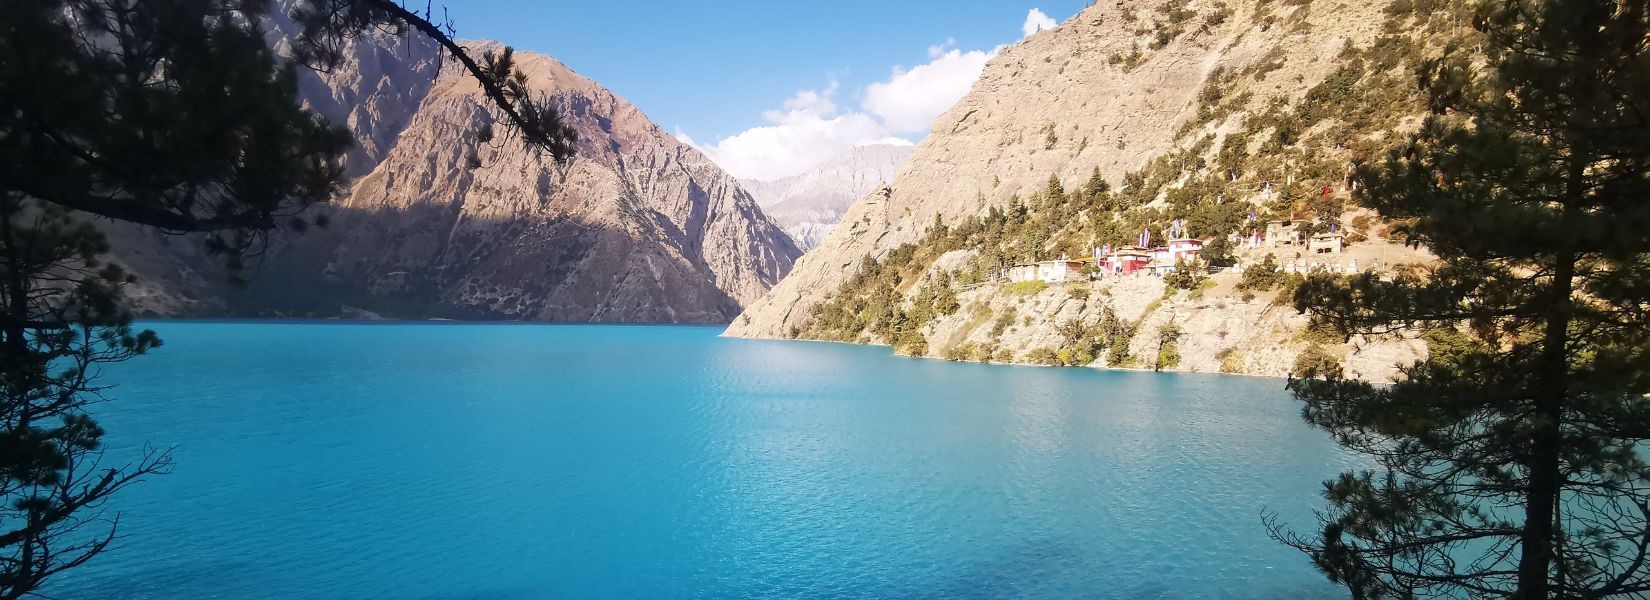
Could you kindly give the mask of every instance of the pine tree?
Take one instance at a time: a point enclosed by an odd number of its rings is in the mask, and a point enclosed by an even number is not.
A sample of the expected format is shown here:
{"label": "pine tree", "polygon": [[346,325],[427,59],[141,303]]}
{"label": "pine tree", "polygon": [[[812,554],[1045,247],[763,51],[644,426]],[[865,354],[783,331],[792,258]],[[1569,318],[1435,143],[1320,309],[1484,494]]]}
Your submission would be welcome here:
{"label": "pine tree", "polygon": [[1110,190],[1110,185],[1102,175],[1098,167],[1094,167],[1089,178],[1082,189],[1083,194],[1090,207],[1105,210],[1111,210],[1106,204]]}
{"label": "pine tree", "polygon": [[1650,430],[1650,94],[1646,2],[1632,0],[1491,0],[1479,6],[1474,25],[1483,35],[1480,50],[1454,48],[1419,69],[1432,114],[1408,143],[1380,161],[1360,164],[1357,175],[1368,184],[1363,199],[1442,260],[1427,272],[1383,280],[1371,273],[1345,280],[1316,276],[1297,289],[1295,306],[1347,334],[1423,328],[1435,342],[1429,358],[1404,369],[1400,380],[1387,387],[1346,380],[1335,373],[1313,373],[1291,384],[1308,422],[1331,433],[1342,446],[1370,458],[1377,467],[1326,481],[1320,534],[1305,538],[1272,522],[1274,536],[1311,554],[1317,566],[1359,598],[1433,596],[1570,598],[1650,595],[1650,473],[1644,449]]}
{"label": "pine tree", "polygon": [[[258,0],[12,0],[0,14],[0,600],[30,595],[50,577],[93,559],[115,538],[114,520],[101,509],[117,490],[171,466],[165,451],[149,452],[126,465],[100,465],[102,432],[87,406],[105,395],[97,381],[98,365],[133,358],[161,345],[155,332],[135,328],[121,291],[132,277],[103,259],[108,243],[89,219],[102,218],[150,226],[169,233],[199,233],[235,273],[243,253],[256,248],[270,230],[324,224],[302,210],[330,198],[340,179],[339,157],[350,142],[349,133],[304,110],[297,96],[294,60],[278,56],[267,46],[261,27],[269,3]],[[369,29],[415,32],[435,38],[484,88],[508,131],[559,161],[573,156],[575,137],[553,106],[531,94],[508,49],[476,60],[451,41],[450,32],[390,0],[311,0],[296,16],[305,29],[294,58],[311,67],[336,64],[338,44]]]}

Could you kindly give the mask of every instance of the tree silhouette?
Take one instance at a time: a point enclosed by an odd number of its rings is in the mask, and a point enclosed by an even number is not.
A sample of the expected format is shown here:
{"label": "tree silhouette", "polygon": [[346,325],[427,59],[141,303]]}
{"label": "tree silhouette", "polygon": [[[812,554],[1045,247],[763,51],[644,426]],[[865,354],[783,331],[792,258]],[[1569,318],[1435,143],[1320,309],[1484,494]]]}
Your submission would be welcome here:
{"label": "tree silhouette", "polygon": [[342,58],[341,49],[344,42],[369,30],[381,30],[403,36],[412,30],[435,41],[459,63],[482,87],[485,95],[503,116],[507,129],[530,147],[546,152],[559,162],[574,156],[577,132],[563,121],[557,108],[544,97],[535,98],[528,88],[528,76],[515,67],[513,49],[506,47],[500,52],[484,51],[479,61],[452,38],[452,26],[436,24],[428,7],[421,13],[392,0],[307,0],[292,16],[302,30],[294,46],[295,59],[312,68],[327,70],[336,66]]}
{"label": "tree silhouette", "polygon": [[1371,273],[1351,278],[1314,277],[1296,290],[1295,306],[1346,333],[1376,334],[1410,327],[1427,330],[1433,351],[1389,387],[1344,380],[1336,373],[1314,373],[1290,383],[1310,423],[1331,433],[1342,446],[1370,458],[1377,466],[1326,481],[1320,533],[1307,538],[1271,521],[1274,536],[1310,554],[1318,567],[1358,597],[1443,597],[1582,598],[1650,595],[1650,473],[1644,453],[1650,422],[1650,197],[1650,55],[1645,2],[1632,0],[1493,0],[1480,5],[1474,25],[1483,34],[1481,52],[1451,49],[1419,71],[1433,113],[1408,143],[1380,161],[1359,165],[1358,174],[1368,185],[1363,201],[1402,224],[1398,231],[1442,258],[1436,267],[1384,281]]}
{"label": "tree silhouette", "polygon": [[304,109],[297,95],[295,69],[337,66],[341,44],[370,30],[430,36],[481,84],[507,131],[530,147],[563,162],[574,154],[576,135],[545,98],[533,98],[509,48],[475,59],[429,16],[388,0],[310,0],[292,15],[302,30],[291,57],[278,56],[267,44],[262,25],[271,7],[263,0],[13,0],[0,10],[0,600],[32,594],[51,576],[84,563],[108,547],[115,535],[115,517],[103,511],[111,495],[140,478],[169,469],[170,457],[154,450],[121,465],[102,464],[102,431],[87,409],[108,390],[97,383],[98,365],[130,359],[161,345],[155,332],[135,328],[121,292],[132,276],[102,259],[109,246],[90,218],[129,222],[173,233],[200,233],[233,274],[241,270],[241,257],[276,229],[325,225],[322,216],[307,217],[304,208],[330,199],[342,177],[339,158],[351,142],[350,134]]}

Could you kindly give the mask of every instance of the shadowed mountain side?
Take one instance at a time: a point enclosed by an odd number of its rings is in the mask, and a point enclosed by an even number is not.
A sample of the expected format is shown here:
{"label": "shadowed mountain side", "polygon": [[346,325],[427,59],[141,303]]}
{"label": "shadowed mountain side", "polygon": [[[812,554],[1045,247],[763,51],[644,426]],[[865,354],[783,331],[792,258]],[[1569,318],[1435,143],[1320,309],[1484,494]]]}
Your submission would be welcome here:
{"label": "shadowed mountain side", "polygon": [[[721,323],[739,311],[739,303],[701,275],[698,267],[677,249],[637,238],[629,232],[565,217],[551,220],[459,221],[439,207],[422,206],[389,213],[329,207],[332,227],[274,240],[243,286],[230,285],[221,263],[201,250],[199,239],[121,227],[105,227],[124,262],[141,277],[132,291],[144,315],[196,317],[431,318],[579,322]],[[379,252],[353,252],[349,248],[373,248]]]}

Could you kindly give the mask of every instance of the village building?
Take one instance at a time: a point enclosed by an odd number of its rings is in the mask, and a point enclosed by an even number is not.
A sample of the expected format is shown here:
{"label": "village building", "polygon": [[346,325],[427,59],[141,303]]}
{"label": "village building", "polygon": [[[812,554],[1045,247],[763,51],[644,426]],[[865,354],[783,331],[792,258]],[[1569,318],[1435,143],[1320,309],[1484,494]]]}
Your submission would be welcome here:
{"label": "village building", "polygon": [[1304,245],[1303,235],[1298,226],[1301,221],[1274,221],[1268,223],[1265,235],[1265,243],[1270,247],[1299,246]]}
{"label": "village building", "polygon": [[1004,268],[999,271],[998,278],[1012,282],[1028,281],[1036,278],[1037,270],[1036,264],[1032,263],[1018,264]]}
{"label": "village building", "polygon": [[1176,264],[1183,262],[1189,263],[1196,261],[1202,250],[1203,241],[1192,238],[1171,239],[1167,245],[1148,249],[1130,246],[1108,254],[1103,249],[1096,249],[1096,262],[1102,275],[1122,275],[1142,271],[1158,274],[1172,272]]}
{"label": "village building", "polygon": [[1196,239],[1187,238],[1170,240],[1167,247],[1168,254],[1167,258],[1171,264],[1183,261],[1188,263],[1195,261],[1201,252],[1203,241]]}
{"label": "village building", "polygon": [[1062,283],[1082,276],[1084,263],[1076,260],[1061,259],[1050,261],[1042,261],[1038,263],[1037,279],[1050,283]]}
{"label": "village building", "polygon": [[1189,264],[1196,261],[1201,251],[1203,244],[1201,240],[1186,238],[1170,240],[1167,245],[1154,248],[1148,251],[1149,262],[1145,267],[1150,273],[1160,276],[1174,271],[1177,265],[1184,263]]}
{"label": "village building", "polygon": [[1082,261],[1062,258],[1062,259],[1019,264],[1003,269],[999,273],[999,278],[1014,282],[1018,282],[1038,280],[1048,283],[1063,283],[1069,280],[1082,278],[1086,263]]}
{"label": "village building", "polygon": [[1101,273],[1109,275],[1121,275],[1133,273],[1146,267],[1151,261],[1151,256],[1146,250],[1136,247],[1125,247],[1115,252],[1106,255],[1097,250],[1096,259]]}
{"label": "village building", "polygon": [[1344,248],[1344,236],[1337,232],[1332,232],[1328,233],[1322,233],[1312,236],[1308,244],[1308,252],[1314,254],[1340,254]]}
{"label": "village building", "polygon": [[1168,246],[1158,246],[1151,249],[1135,246],[1126,246],[1112,253],[1108,247],[1094,249],[1094,262],[1102,275],[1125,275],[1143,271],[1161,275],[1175,270],[1175,265],[1181,262],[1195,262],[1203,250],[1203,241],[1194,237],[1179,237],[1168,241]]}
{"label": "village building", "polygon": [[1148,272],[1155,276],[1163,276],[1173,272],[1176,267],[1175,263],[1155,262],[1151,262],[1146,268]]}

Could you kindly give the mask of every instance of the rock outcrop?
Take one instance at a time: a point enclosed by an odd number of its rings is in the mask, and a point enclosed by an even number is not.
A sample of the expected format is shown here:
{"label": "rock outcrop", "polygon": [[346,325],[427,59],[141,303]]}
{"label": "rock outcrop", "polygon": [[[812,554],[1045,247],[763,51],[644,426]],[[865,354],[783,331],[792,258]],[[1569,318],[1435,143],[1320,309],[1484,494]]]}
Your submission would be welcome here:
{"label": "rock outcrop", "polygon": [[[117,258],[131,266],[144,281],[133,292],[148,314],[175,316],[340,316],[377,314],[405,318],[439,317],[588,322],[726,322],[782,278],[802,252],[733,179],[693,148],[678,142],[629,102],[547,56],[519,52],[515,55],[534,92],[546,94],[580,134],[577,158],[560,165],[507,136],[504,126],[486,128],[493,116],[476,83],[452,63],[436,70],[437,53],[426,43],[391,38],[352,44],[344,64],[327,74],[307,74],[303,89],[312,108],[357,132],[359,145],[346,159],[354,179],[326,211],[332,223],[328,230],[274,239],[252,283],[243,289],[226,287],[211,258],[197,254],[195,240],[113,227]],[[465,42],[476,53],[499,47],[488,42]]]}
{"label": "rock outcrop", "polygon": [[518,52],[518,62],[536,88],[549,92],[581,135],[577,158],[562,166],[525,150],[512,140],[482,141],[475,134],[491,117],[473,80],[452,73],[438,80],[386,159],[354,185],[339,203],[342,240],[326,266],[326,275],[339,285],[356,286],[372,295],[423,297],[447,305],[512,319],[581,321],[724,322],[786,274],[799,251],[732,178],[697,151],[675,140],[629,103],[548,57]]}
{"label": "rock outcrop", "polygon": [[913,147],[878,144],[854,148],[801,174],[772,181],[741,180],[741,185],[751,193],[769,216],[781,225],[805,251],[817,245],[857,199],[892,180],[910,156]]}
{"label": "rock outcrop", "polygon": [[[886,188],[869,193],[853,205],[827,237],[799,261],[792,273],[734,321],[725,335],[784,339],[808,330],[822,304],[869,259],[880,260],[901,244],[916,243],[933,222],[953,225],[994,208],[1007,208],[1044,187],[1052,175],[1072,189],[1086,181],[1095,170],[1116,189],[1129,186],[1124,176],[1171,152],[1189,152],[1190,160],[1213,162],[1222,140],[1268,108],[1292,105],[1341,67],[1348,46],[1368,46],[1383,34],[1385,1],[1317,6],[1324,3],[1214,2],[1198,0],[1096,2],[1053,30],[1039,32],[997,54],[966,97],[941,116],[896,179]],[[1182,347],[1200,356],[1238,344],[1210,338],[1234,333],[1228,322],[1279,341],[1254,348],[1237,372],[1276,375],[1288,369],[1305,344],[1288,342],[1302,321],[1264,303],[1175,300],[1166,300],[1188,335]],[[1008,302],[1034,304],[1020,311],[1023,334],[995,340],[1018,362],[1063,320],[1083,315],[1074,305],[1056,305],[1067,293],[1056,287],[1034,298],[1009,297],[988,289],[959,293],[965,312],[935,320],[923,328],[931,356],[939,356],[947,343],[990,332],[961,332],[970,302],[992,306]],[[1374,351],[1358,375],[1378,381],[1425,349],[1398,339],[1396,351]],[[1116,303],[1143,306],[1164,296],[1160,282],[1155,289],[1124,284],[1102,286]],[[1210,87],[1224,100],[1215,119],[1208,114]],[[1188,368],[1212,371],[1210,359],[1188,360]],[[1151,335],[1156,323],[1145,322],[1137,335]]]}

